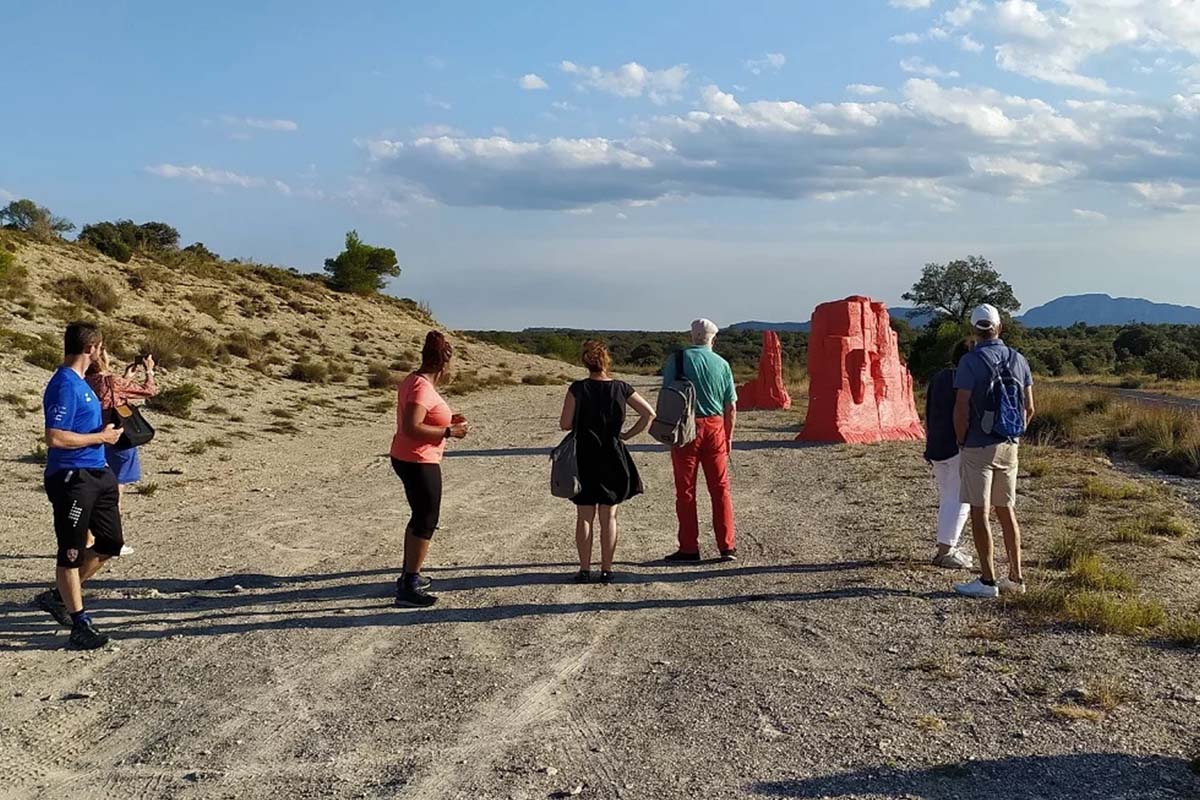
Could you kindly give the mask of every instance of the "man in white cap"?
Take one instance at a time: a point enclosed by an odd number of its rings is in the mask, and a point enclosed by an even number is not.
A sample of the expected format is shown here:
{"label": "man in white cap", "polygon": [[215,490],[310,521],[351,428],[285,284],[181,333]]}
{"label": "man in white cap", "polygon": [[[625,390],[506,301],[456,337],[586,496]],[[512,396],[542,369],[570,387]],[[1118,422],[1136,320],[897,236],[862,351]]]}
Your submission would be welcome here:
{"label": "man in white cap", "polygon": [[[678,549],[664,560],[675,562],[700,561],[699,530],[696,495],[698,468],[703,468],[712,504],[714,532],[721,559],[728,562],[736,559],[735,526],[728,468],[728,461],[736,420],[736,393],[732,370],[728,362],[713,351],[712,345],[719,328],[710,320],[701,318],[691,322],[691,345],[683,351],[683,372],[696,389],[696,440],[684,446],[672,448],[671,452],[676,492],[676,509],[678,521]],[[676,380],[674,356],[667,358],[663,371],[663,386]]]}
{"label": "man in white cap", "polygon": [[[972,312],[971,323],[977,338],[976,346],[960,362],[955,374],[956,403],[954,423],[961,454],[961,483],[962,501],[969,504],[973,536],[980,562],[981,576],[972,582],[954,586],[957,593],[970,597],[994,598],[1002,594],[1022,594],[1025,590],[1021,556],[1021,535],[1015,511],[1019,440],[1034,412],[1031,370],[1024,356],[1006,345],[1000,337],[1002,323],[997,308],[984,303]],[[994,507],[1003,532],[1008,561],[1008,576],[996,579],[992,538],[989,522],[989,507]]]}

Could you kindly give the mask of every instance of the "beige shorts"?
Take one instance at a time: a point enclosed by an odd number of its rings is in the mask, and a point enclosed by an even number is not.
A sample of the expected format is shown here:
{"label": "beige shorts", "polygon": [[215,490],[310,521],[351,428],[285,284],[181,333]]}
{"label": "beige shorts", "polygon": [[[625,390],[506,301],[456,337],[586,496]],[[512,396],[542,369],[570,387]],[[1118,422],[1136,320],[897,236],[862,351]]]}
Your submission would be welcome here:
{"label": "beige shorts", "polygon": [[960,470],[961,478],[960,501],[974,507],[1014,507],[1016,503],[1016,489],[1018,470],[1018,444],[1005,442],[985,447],[965,447],[961,449]]}

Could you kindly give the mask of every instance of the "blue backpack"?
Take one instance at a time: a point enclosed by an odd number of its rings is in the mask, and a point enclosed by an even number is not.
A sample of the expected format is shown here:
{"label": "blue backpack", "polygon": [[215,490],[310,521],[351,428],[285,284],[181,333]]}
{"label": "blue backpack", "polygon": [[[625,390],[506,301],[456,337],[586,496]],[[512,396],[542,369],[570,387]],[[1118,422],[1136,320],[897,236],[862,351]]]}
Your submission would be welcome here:
{"label": "blue backpack", "polygon": [[1019,367],[1020,353],[1008,347],[1008,357],[995,364],[990,364],[992,375],[988,390],[980,409],[981,430],[986,434],[1007,439],[1017,439],[1026,432],[1025,386],[1017,376],[1023,372]]}

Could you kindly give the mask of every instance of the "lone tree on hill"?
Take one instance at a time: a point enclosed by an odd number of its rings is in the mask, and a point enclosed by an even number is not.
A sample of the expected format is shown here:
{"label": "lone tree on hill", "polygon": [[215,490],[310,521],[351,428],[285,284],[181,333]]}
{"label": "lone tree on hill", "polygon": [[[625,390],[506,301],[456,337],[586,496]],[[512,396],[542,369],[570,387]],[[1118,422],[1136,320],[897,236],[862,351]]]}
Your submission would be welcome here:
{"label": "lone tree on hill", "polygon": [[346,236],[345,250],[336,258],[325,260],[324,269],[330,275],[329,284],[334,290],[366,295],[376,293],[384,288],[387,277],[398,277],[401,273],[394,250],[365,244],[360,239],[356,231],[349,231]]}
{"label": "lone tree on hill", "polygon": [[11,202],[0,211],[0,224],[8,228],[26,232],[38,238],[46,240],[60,237],[62,233],[70,232],[76,226],[65,218],[54,216],[47,208],[39,206],[33,201],[28,199],[19,199]]}
{"label": "lone tree on hill", "polygon": [[128,219],[114,222],[103,221],[87,225],[81,230],[78,240],[94,247],[102,253],[123,263],[128,262],[134,252],[153,253],[178,249],[179,234],[177,230],[166,223],[151,221],[139,225]]}
{"label": "lone tree on hill", "polygon": [[914,305],[914,314],[926,314],[966,324],[973,308],[985,302],[996,307],[1001,313],[1010,315],[1021,307],[1010,284],[1003,280],[990,261],[980,256],[969,256],[964,260],[955,260],[944,265],[933,263],[925,264],[921,278],[901,297]]}

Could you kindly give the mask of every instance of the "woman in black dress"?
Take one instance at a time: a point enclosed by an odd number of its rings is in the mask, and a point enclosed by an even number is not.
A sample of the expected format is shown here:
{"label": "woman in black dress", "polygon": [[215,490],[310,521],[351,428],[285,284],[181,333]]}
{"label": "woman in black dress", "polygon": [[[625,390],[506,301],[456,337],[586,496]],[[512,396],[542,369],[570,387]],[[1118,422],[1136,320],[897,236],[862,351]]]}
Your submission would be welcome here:
{"label": "woman in black dress", "polygon": [[[576,536],[580,568],[574,580],[581,583],[590,581],[594,523],[599,518],[601,544],[601,584],[612,580],[612,565],[617,539],[616,506],[643,492],[643,486],[635,464],[624,442],[642,433],[655,417],[652,407],[627,383],[610,377],[611,357],[603,342],[589,340],[583,345],[582,361],[589,371],[589,378],[571,384],[565,399],[560,420],[562,430],[575,430],[577,454],[581,492],[571,500],[577,505]],[[638,421],[627,431],[623,431],[627,404],[639,415]]]}

